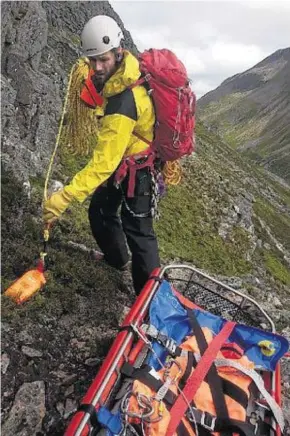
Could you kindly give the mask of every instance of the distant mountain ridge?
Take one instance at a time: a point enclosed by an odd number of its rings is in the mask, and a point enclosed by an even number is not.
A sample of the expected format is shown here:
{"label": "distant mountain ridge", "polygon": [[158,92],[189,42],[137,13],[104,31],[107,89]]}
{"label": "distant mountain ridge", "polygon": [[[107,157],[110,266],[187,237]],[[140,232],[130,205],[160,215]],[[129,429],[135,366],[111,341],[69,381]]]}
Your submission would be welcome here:
{"label": "distant mountain ridge", "polygon": [[290,183],[290,48],[285,48],[277,51],[253,67],[242,73],[233,76],[225,80],[219,87],[203,96],[198,102],[199,117],[208,126],[217,132],[234,147],[277,175]]}

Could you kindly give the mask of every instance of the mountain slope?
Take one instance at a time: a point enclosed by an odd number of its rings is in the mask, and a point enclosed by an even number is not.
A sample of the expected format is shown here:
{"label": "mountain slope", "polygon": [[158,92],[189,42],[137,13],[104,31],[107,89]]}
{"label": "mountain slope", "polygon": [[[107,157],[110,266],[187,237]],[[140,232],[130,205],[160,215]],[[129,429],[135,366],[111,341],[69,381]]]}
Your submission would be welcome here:
{"label": "mountain slope", "polygon": [[[48,246],[47,267],[47,286],[23,306],[17,306],[7,298],[2,297],[2,405],[3,435],[61,436],[72,411],[76,408],[91,382],[118,331],[121,316],[124,312],[124,306],[131,306],[135,296],[129,294],[118,272],[103,263],[95,263],[82,244],[89,250],[97,247],[89,229],[87,214],[88,202],[82,205],[74,205],[52,229]],[[181,185],[168,188],[167,196],[160,203],[161,217],[156,226],[163,265],[177,261],[193,264],[256,299],[272,316],[280,332],[290,324],[290,191],[261,169],[252,166],[215,134],[199,122],[197,128],[197,154],[184,160],[184,177]],[[108,2],[2,2],[3,55],[2,60],[2,103],[4,156],[2,178],[2,290],[25,271],[36,264],[42,245],[42,229],[41,206],[45,175],[55,140],[67,75],[78,50],[78,35],[83,24],[90,16],[101,12],[116,16]],[[65,183],[85,162],[60,148],[53,170],[51,181]],[[127,31],[127,47],[135,48]],[[42,24],[42,34],[36,32],[40,20]],[[27,36],[28,29],[36,30]]]}
{"label": "mountain slope", "polygon": [[287,181],[290,182],[290,47],[276,52],[245,72],[236,75],[224,81],[218,88],[202,97],[198,103],[200,119],[213,129],[219,132],[224,138],[241,152]]}

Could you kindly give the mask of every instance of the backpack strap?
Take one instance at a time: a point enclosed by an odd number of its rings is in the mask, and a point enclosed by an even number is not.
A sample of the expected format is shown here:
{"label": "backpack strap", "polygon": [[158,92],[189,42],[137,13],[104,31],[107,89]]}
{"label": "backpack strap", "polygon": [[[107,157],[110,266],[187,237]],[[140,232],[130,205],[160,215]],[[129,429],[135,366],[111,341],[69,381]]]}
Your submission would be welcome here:
{"label": "backpack strap", "polygon": [[[148,83],[152,76],[149,73],[144,76],[143,76],[134,83],[127,88],[132,89],[135,88],[133,87],[139,86],[145,83],[146,82]],[[149,141],[141,135],[134,131],[133,130],[133,135],[137,137],[140,140],[144,142],[150,147],[152,146],[152,142]]]}
{"label": "backpack strap", "polygon": [[132,132],[134,136],[135,136],[142,141],[146,143],[150,147],[152,146],[152,142],[148,140],[141,135],[134,131]]}
{"label": "backpack strap", "polygon": [[132,89],[137,86],[144,84],[145,82],[149,82],[149,81],[151,78],[152,77],[150,73],[145,74],[147,75],[142,76],[135,82],[131,85],[130,84],[129,88]]}
{"label": "backpack strap", "polygon": [[183,390],[178,397],[171,411],[171,419],[165,436],[172,436],[176,430],[181,418],[187,410],[188,406],[194,397],[197,391],[208,372],[220,349],[235,327],[236,323],[229,321],[224,324],[222,330],[218,334],[211,342],[199,362],[195,370],[189,378]]}

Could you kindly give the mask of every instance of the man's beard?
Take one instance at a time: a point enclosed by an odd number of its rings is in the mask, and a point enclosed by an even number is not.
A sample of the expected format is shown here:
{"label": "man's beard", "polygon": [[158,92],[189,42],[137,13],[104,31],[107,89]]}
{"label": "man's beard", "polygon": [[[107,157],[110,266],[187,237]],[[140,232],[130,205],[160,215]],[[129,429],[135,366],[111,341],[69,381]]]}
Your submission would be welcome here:
{"label": "man's beard", "polygon": [[98,77],[95,75],[93,75],[92,80],[97,91],[97,92],[101,92],[103,90],[105,83],[107,79],[106,76]]}
{"label": "man's beard", "polygon": [[104,87],[106,82],[113,76],[117,69],[119,65],[117,64],[112,70],[111,72],[98,77],[96,73],[93,75],[92,80],[97,91],[97,92],[101,92],[102,91]]}

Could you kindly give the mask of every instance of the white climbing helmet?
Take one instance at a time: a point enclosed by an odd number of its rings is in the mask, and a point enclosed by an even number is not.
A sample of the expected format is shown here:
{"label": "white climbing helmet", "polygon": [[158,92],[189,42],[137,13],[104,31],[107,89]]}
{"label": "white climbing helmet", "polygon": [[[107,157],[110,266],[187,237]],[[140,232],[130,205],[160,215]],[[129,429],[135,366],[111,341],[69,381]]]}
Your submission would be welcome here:
{"label": "white climbing helmet", "polygon": [[84,56],[89,57],[97,56],[109,51],[114,48],[118,48],[123,37],[122,31],[118,25],[115,20],[108,16],[104,15],[99,15],[90,19],[85,25],[81,35],[81,39],[83,54]]}

